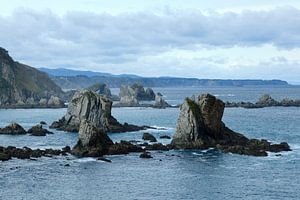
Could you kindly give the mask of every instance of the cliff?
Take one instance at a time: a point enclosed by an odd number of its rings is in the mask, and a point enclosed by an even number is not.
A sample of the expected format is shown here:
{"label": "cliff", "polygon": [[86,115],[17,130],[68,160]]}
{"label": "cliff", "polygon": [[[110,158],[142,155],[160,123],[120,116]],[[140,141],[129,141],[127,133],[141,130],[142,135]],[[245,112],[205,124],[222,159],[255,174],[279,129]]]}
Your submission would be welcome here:
{"label": "cliff", "polygon": [[11,105],[37,104],[43,99],[43,103],[47,104],[49,99],[56,96],[62,96],[63,92],[60,87],[59,87],[49,78],[47,74],[29,66],[16,62],[12,59],[8,53],[8,51],[0,47],[0,106]]}

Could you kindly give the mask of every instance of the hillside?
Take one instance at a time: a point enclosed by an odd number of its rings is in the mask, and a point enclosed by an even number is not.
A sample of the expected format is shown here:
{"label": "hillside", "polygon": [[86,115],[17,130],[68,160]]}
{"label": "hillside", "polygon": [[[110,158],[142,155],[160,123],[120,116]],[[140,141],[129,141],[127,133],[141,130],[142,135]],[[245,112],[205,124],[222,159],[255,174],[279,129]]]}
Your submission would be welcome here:
{"label": "hillside", "polygon": [[35,102],[39,102],[42,98],[48,100],[52,96],[59,96],[63,94],[63,91],[51,80],[47,74],[29,66],[16,62],[9,56],[8,51],[0,47],[0,105],[26,104],[34,104]]}
{"label": "hillside", "polygon": [[132,75],[114,75],[110,74],[100,75],[96,75],[100,72],[81,71],[71,70],[64,69],[66,70],[58,69],[59,73],[55,73],[55,69],[51,69],[51,70],[43,68],[42,70],[48,72],[51,78],[56,84],[61,86],[64,89],[76,89],[85,88],[97,83],[102,83],[106,84],[110,87],[119,87],[122,85],[131,85],[135,83],[140,83],[147,87],[173,87],[206,86],[236,86],[240,87],[245,86],[286,86],[290,85],[285,81],[279,80],[245,80],[239,80],[225,79],[227,80],[219,79],[206,79],[188,78],[166,77],[143,77]]}

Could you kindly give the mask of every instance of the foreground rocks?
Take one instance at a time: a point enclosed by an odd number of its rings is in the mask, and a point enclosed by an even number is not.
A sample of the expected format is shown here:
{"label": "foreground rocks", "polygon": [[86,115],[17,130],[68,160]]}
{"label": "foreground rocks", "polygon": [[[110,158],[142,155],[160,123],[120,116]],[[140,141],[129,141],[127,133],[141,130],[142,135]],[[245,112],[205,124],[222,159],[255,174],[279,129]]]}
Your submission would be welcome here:
{"label": "foreground rocks", "polygon": [[180,109],[180,114],[177,123],[176,132],[171,143],[172,148],[195,149],[206,149],[212,147],[222,150],[222,151],[240,154],[258,156],[266,156],[268,151],[275,152],[286,151],[290,151],[289,145],[287,143],[273,144],[265,140],[249,139],[243,135],[235,132],[228,128],[222,121],[225,104],[220,100],[209,94],[203,94],[195,101],[187,98],[181,106]]}
{"label": "foreground rocks", "polygon": [[26,132],[23,127],[16,123],[13,123],[3,128],[0,128],[0,134],[16,135],[19,135],[26,134]]}
{"label": "foreground rocks", "polygon": [[252,108],[260,108],[278,106],[285,107],[289,107],[291,106],[296,107],[300,107],[300,100],[294,100],[286,98],[281,100],[282,101],[277,101],[274,99],[268,94],[263,94],[256,103],[246,102],[226,102],[225,105],[227,107],[233,107]]}
{"label": "foreground rocks", "polygon": [[70,153],[70,147],[67,146],[62,149],[63,150],[55,149],[47,149],[43,150],[37,149],[32,149],[27,147],[19,148],[11,146],[5,147],[0,146],[0,161],[5,161],[9,160],[13,158],[23,159],[27,159],[38,158],[43,156],[50,157],[56,155],[67,155],[67,153]]}
{"label": "foreground rocks", "polygon": [[86,120],[91,123],[98,128],[102,129],[105,132],[125,132],[142,130],[148,127],[142,126],[143,127],[127,124],[120,124],[111,114],[112,102],[110,99],[100,95],[94,92],[86,90],[76,92],[74,96],[68,106],[67,113],[58,121],[53,122],[50,128],[71,132],[78,132],[81,121]]}

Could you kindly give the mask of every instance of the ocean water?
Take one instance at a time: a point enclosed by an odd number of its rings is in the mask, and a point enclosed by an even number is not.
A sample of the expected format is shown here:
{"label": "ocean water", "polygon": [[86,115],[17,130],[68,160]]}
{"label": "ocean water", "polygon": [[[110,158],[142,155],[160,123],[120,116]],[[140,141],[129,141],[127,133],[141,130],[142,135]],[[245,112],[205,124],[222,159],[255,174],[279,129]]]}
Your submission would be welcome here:
{"label": "ocean water", "polygon": [[[153,159],[140,159],[139,154],[133,153],[128,155],[108,156],[112,163],[108,163],[91,158],[77,158],[70,155],[66,157],[40,158],[35,161],[13,159],[9,161],[0,163],[0,199],[26,199],[30,200],[53,199],[68,199],[72,200],[91,199],[221,199],[300,199],[300,108],[290,107],[270,107],[259,109],[226,108],[223,120],[229,127],[252,138],[264,138],[274,142],[285,141],[289,143],[293,151],[281,153],[281,157],[273,153],[264,158],[221,153],[212,149],[202,151],[194,150],[184,151],[152,152]],[[262,87],[258,88],[228,87],[210,87],[208,88],[154,88],[155,91],[163,93],[167,101],[173,104],[180,103],[185,97],[205,92],[209,92],[226,101],[250,101],[255,102],[263,93],[269,93],[278,100],[287,97],[300,100],[300,87],[282,88],[278,87],[274,88]],[[161,135],[174,135],[176,122],[179,112],[179,108],[171,108],[162,110],[149,108],[113,108],[112,113],[121,122],[127,122],[139,125],[150,125],[164,128],[167,130],[148,130],[157,137]],[[20,147],[27,146],[33,148],[60,148],[66,145],[73,146],[77,140],[77,134],[58,131],[54,131],[55,134],[44,137],[0,135],[0,146],[6,146],[11,145]],[[43,120],[49,124],[64,115],[66,109],[9,109],[0,111],[0,128],[14,121],[19,123],[27,129]],[[125,140],[140,140],[144,131],[139,132],[108,134],[114,141]],[[159,139],[160,142],[167,144],[171,140]],[[71,164],[65,168],[64,164]]]}

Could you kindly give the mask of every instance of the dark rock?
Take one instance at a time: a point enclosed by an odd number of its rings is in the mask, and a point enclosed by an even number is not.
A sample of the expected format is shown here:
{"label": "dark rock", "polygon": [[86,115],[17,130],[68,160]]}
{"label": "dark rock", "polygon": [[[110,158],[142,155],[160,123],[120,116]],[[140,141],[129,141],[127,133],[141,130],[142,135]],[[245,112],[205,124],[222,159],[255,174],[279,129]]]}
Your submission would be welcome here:
{"label": "dark rock", "polygon": [[124,141],[120,141],[120,143],[116,143],[113,145],[109,147],[108,155],[109,153],[109,155],[126,154],[133,152],[142,152],[143,150],[142,148],[136,145],[131,144],[130,142]]}
{"label": "dark rock", "polygon": [[164,135],[160,136],[160,139],[171,139],[171,137],[167,135]]}
{"label": "dark rock", "polygon": [[13,123],[9,125],[4,128],[0,128],[0,134],[18,135],[26,134],[26,132],[23,127],[16,123]]}
{"label": "dark rock", "polygon": [[70,146],[66,146],[62,148],[62,151],[68,153],[72,152],[71,151],[71,150]]}
{"label": "dark rock", "polygon": [[154,143],[156,144],[146,145],[145,148],[146,150],[161,151],[169,151],[169,147],[160,143]]}
{"label": "dark rock", "polygon": [[53,132],[47,131],[49,130],[43,128],[41,124],[37,124],[39,125],[34,126],[27,131],[29,133],[33,136],[46,136],[46,134],[53,134]]}
{"label": "dark rock", "polygon": [[103,157],[100,157],[96,160],[99,160],[111,163],[112,161],[108,159]]}
{"label": "dark rock", "polygon": [[200,95],[197,101],[193,101],[187,98],[180,108],[180,114],[177,123],[176,132],[171,143],[171,148],[177,149],[182,148],[187,149],[191,148],[198,149],[206,149],[210,147],[215,147],[225,152],[238,153],[236,154],[259,156],[267,156],[267,151],[275,152],[284,151],[289,151],[290,149],[287,143],[273,144],[265,140],[249,139],[243,135],[235,132],[226,127],[222,120],[224,109],[224,103],[213,96],[209,94]]}
{"label": "dark rock", "polygon": [[70,164],[66,164],[63,166],[67,167],[70,167]]}
{"label": "dark rock", "polygon": [[147,158],[145,159],[153,158],[150,153],[151,152],[143,152],[142,155],[141,153],[139,157],[142,158]]}
{"label": "dark rock", "polygon": [[84,119],[81,123],[79,133],[79,139],[72,151],[73,154],[80,156],[96,157],[101,156],[107,153],[109,148],[109,147],[113,145],[113,143],[109,137],[108,137],[104,131],[99,128],[98,128],[93,124],[85,120]]}
{"label": "dark rock", "polygon": [[3,161],[7,161],[11,159],[11,156],[8,154],[0,152],[0,160]]}
{"label": "dark rock", "polygon": [[275,106],[279,103],[277,101],[272,98],[269,94],[264,94],[264,95],[260,97],[258,102],[256,104],[264,106]]}
{"label": "dark rock", "polygon": [[46,125],[48,124],[44,121],[41,121],[40,124],[42,125]]}
{"label": "dark rock", "polygon": [[148,133],[143,133],[143,135],[142,139],[145,140],[149,140],[151,142],[157,142],[157,140],[152,134]]}

